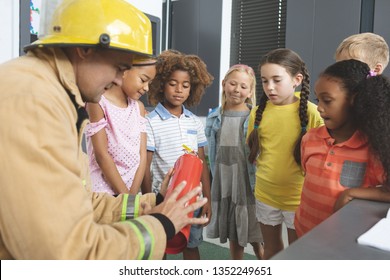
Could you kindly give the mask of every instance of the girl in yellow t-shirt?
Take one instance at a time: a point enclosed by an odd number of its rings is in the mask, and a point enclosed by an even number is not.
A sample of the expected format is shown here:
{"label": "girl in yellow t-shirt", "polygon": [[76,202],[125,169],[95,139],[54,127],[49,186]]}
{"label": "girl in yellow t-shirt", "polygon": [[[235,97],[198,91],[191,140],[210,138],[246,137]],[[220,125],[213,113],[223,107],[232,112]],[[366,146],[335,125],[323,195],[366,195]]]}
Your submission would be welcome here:
{"label": "girl in yellow t-shirt", "polygon": [[[302,137],[308,129],[319,126],[323,123],[315,105],[308,100],[310,92],[309,75],[304,62],[296,53],[288,49],[276,49],[266,54],[262,59],[259,66],[259,71],[263,87],[263,91],[258,106],[252,110],[249,121],[248,134],[248,142],[251,152],[249,156],[249,160],[256,163],[256,184],[255,188],[256,206],[256,214],[264,239],[264,258],[268,259],[284,248],[282,237],[282,222],[286,225],[288,233],[288,240],[290,244],[297,239],[294,226],[294,213],[299,205],[302,186],[304,177],[300,167],[300,144]],[[296,95],[295,91],[298,86],[301,86],[301,93]]]}

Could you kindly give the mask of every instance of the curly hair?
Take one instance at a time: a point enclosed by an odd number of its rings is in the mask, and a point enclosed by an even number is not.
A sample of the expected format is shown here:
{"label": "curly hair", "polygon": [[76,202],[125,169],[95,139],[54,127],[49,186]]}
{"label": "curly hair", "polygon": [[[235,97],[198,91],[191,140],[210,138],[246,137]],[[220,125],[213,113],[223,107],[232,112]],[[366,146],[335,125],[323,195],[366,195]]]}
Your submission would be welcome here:
{"label": "curly hair", "polygon": [[[307,111],[308,101],[310,93],[310,77],[304,62],[297,53],[289,49],[283,48],[279,48],[269,52],[261,59],[259,66],[259,73],[261,73],[261,67],[266,64],[270,63],[279,65],[286,69],[286,70],[292,78],[300,73],[303,77],[301,87],[300,102],[298,114],[299,114],[301,130],[293,150],[293,157],[299,166],[301,161],[300,146],[302,138],[306,133],[308,121]],[[255,128],[248,137],[248,143],[250,150],[248,158],[250,162],[254,161],[260,152],[258,129],[264,111],[267,104],[268,98],[263,89],[260,98],[259,105],[256,111],[254,126]]]}
{"label": "curly hair", "polygon": [[210,86],[214,78],[207,70],[206,64],[196,55],[187,55],[175,50],[165,50],[158,57],[156,65],[156,75],[150,85],[148,95],[148,101],[152,106],[156,106],[160,102],[164,102],[164,87],[166,83],[168,83],[173,72],[179,70],[189,72],[191,88],[190,89],[190,95],[184,103],[184,105],[190,107],[199,104],[204,93],[206,87]]}
{"label": "curly hair", "polygon": [[372,72],[367,64],[363,62],[353,59],[337,62],[329,67],[320,75],[333,78],[337,78],[340,82],[340,84],[346,91],[349,97],[353,97],[352,115],[356,129],[360,130],[367,138],[371,152],[378,158],[382,165],[384,170],[384,184],[388,186],[389,182],[388,175],[390,171],[390,143],[389,139],[390,131],[390,82],[385,76],[381,75],[377,76]]}
{"label": "curly hair", "polygon": [[369,77],[359,84],[356,90],[357,93],[354,102],[354,106],[353,108],[356,121],[360,130],[367,136],[368,142],[372,151],[379,158],[384,170],[384,184],[389,188],[390,160],[390,143],[389,139],[390,133],[390,83],[389,79],[382,75]]}
{"label": "curly hair", "polygon": [[367,76],[371,72],[369,67],[366,63],[353,59],[345,60],[337,62],[329,66],[321,73],[319,77],[326,77],[338,79],[340,85],[346,92],[349,97],[352,97],[356,95],[356,90],[359,84],[365,81]]}

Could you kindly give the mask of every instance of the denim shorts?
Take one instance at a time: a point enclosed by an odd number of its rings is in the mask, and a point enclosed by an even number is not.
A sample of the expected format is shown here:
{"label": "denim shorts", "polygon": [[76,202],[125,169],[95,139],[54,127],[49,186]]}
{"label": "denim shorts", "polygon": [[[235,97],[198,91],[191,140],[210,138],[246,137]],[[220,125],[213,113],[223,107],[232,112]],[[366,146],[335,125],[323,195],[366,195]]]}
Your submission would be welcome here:
{"label": "denim shorts", "polygon": [[[192,225],[190,231],[189,239],[188,241],[187,248],[195,248],[199,246],[203,240],[203,226],[201,225]],[[200,214],[201,208],[200,208],[194,211],[194,217],[196,217]]]}

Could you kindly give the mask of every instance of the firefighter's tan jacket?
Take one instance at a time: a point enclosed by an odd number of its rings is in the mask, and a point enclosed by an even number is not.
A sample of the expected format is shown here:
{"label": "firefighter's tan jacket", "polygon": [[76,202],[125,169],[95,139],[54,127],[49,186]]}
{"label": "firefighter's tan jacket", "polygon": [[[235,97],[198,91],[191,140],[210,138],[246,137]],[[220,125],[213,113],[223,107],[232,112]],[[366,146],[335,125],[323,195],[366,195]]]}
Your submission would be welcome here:
{"label": "firefighter's tan jacket", "polygon": [[[32,50],[26,55],[0,65],[0,259],[162,259],[166,244],[166,235],[162,225],[154,216],[145,215],[137,218],[141,200],[148,200],[153,206],[156,198],[153,194],[135,197],[126,195],[115,197],[102,194],[94,194],[88,191],[88,176],[86,157],[81,148],[80,142],[82,131],[76,128],[78,116],[75,105],[82,107],[84,104],[76,84],[74,72],[71,64],[61,49],[43,49]],[[73,104],[70,95],[74,100]]]}

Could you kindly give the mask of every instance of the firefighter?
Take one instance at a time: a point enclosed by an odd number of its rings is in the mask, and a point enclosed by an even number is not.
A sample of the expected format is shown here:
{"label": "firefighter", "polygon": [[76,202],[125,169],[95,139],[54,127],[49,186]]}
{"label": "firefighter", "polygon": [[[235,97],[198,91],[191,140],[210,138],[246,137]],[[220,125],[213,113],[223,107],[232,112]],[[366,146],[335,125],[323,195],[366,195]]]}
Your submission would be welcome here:
{"label": "firefighter", "polygon": [[64,0],[56,9],[46,33],[36,41],[25,47],[26,55],[9,61],[0,65],[0,155],[0,259],[159,259],[163,257],[167,241],[187,224],[201,224],[208,221],[204,218],[189,218],[187,214],[202,206],[207,200],[201,200],[188,206],[186,202],[201,192],[199,187],[182,198],[176,198],[185,185],[180,183],[171,196],[163,200],[161,195],[150,194],[133,196],[123,194],[116,197],[90,191],[87,157],[80,146],[87,115],[84,108],[86,102],[98,102],[104,91],[114,85],[121,85],[123,72],[131,67],[133,55],[152,56],[151,23],[143,13],[124,0]]}

